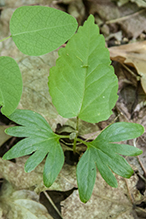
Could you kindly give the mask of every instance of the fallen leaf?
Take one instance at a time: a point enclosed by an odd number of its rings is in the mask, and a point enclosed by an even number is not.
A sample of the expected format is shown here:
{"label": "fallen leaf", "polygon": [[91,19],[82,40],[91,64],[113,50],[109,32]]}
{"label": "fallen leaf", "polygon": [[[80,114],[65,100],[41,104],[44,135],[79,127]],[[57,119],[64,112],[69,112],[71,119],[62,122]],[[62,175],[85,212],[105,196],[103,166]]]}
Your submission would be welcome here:
{"label": "fallen leaf", "polygon": [[115,61],[126,64],[130,66],[135,67],[138,73],[141,77],[141,83],[144,90],[146,92],[146,55],[146,41],[141,41],[143,42],[137,42],[129,44],[109,48],[110,54],[111,59]]}
{"label": "fallen leaf", "polygon": [[[134,219],[134,217],[131,212],[133,211],[135,213],[133,210],[133,206],[129,198],[129,193],[127,189],[127,185],[125,180],[122,178],[118,176],[116,176],[119,185],[118,188],[112,188],[105,183],[98,171],[96,178],[95,187],[94,185],[93,193],[90,200],[85,204],[81,203],[80,199],[79,198],[78,190],[75,190],[72,195],[69,196],[66,200],[62,202],[62,215],[64,219],[68,219],[68,218],[72,219],[76,218],[80,219],[85,218],[89,218],[93,219],[94,218],[103,219],[107,218],[130,219]],[[69,184],[73,186],[75,186],[76,182],[76,176],[74,167],[68,167],[69,168],[68,175],[64,174],[64,181],[66,181],[67,182],[62,184],[66,187],[63,188],[66,189],[66,190],[70,188]],[[134,198],[137,197],[136,201],[141,200],[142,196],[135,187],[137,181],[137,177],[136,175],[131,177],[131,178],[127,180],[129,190],[133,194]],[[67,168],[67,164],[66,167]]]}
{"label": "fallen leaf", "polygon": [[129,2],[135,3],[138,5],[136,6],[142,7],[146,7],[146,2],[143,0],[117,0],[118,7],[119,6],[121,6]]}
{"label": "fallen leaf", "polygon": [[[93,135],[95,135],[95,133],[99,134],[100,129],[99,128],[97,125],[97,124],[88,123],[82,120],[79,120],[79,136],[80,136],[84,138],[88,138]],[[75,131],[76,128],[76,120],[77,119],[73,118],[66,121],[68,122],[65,123],[65,127],[66,126],[74,128]],[[66,129],[65,129],[66,132],[68,130]],[[63,131],[65,130],[64,129],[62,130]]]}
{"label": "fallen leaf", "polygon": [[41,219],[52,219],[52,217],[48,214],[47,210],[43,205],[39,203],[39,197],[35,192],[27,190],[23,190],[15,191],[12,186],[12,185],[5,181],[4,181],[3,185],[1,189],[0,206],[0,208],[3,214],[3,217],[9,219],[15,218],[16,219]]}
{"label": "fallen leaf", "polygon": [[110,32],[110,33],[114,30],[119,30],[119,25],[121,30],[124,32],[124,36],[128,37],[137,38],[142,32],[146,30],[146,16],[145,9],[141,9],[141,11],[138,6],[134,3],[130,2],[125,4],[120,7],[117,6],[115,2],[111,1],[102,1],[98,0],[98,1],[93,0],[89,6],[89,12],[94,15],[97,14],[99,15],[101,19],[112,27],[112,29]]}
{"label": "fallen leaf", "polygon": [[120,7],[125,4],[129,2],[129,0],[117,0],[117,3],[119,7]]}
{"label": "fallen leaf", "polygon": [[30,188],[34,186],[35,185],[41,185],[42,182],[43,184],[43,178],[42,173],[34,171],[30,173],[26,173],[24,170],[24,166],[23,159],[21,156],[21,162],[18,162],[14,163],[10,161],[6,161],[1,158],[0,159],[0,178],[3,178],[10,182],[14,187],[14,188],[19,189]]}
{"label": "fallen leaf", "polygon": [[15,8],[19,7],[23,5],[36,5],[38,4],[45,5],[49,4],[55,0],[29,0],[25,1],[21,0],[14,1],[16,0],[3,0],[5,1],[1,1],[2,3],[0,4],[4,7],[8,7]]}
{"label": "fallen leaf", "polygon": [[68,6],[68,13],[77,19],[79,25],[82,25],[83,20],[84,22],[85,12],[85,5],[82,0],[72,0]]}
{"label": "fallen leaf", "polygon": [[130,1],[135,3],[140,7],[146,7],[146,3],[145,0],[130,0]]}
{"label": "fallen leaf", "polygon": [[26,57],[23,59],[18,63],[22,74],[23,82],[23,90],[22,97],[19,104],[18,108],[21,109],[27,109],[32,110],[39,113],[44,116],[51,126],[54,131],[57,123],[63,124],[66,120],[59,115],[58,114],[54,106],[53,106],[51,98],[49,92],[48,84],[49,68],[56,64],[55,63],[55,62],[58,56],[57,51],[54,51],[50,53],[39,57]]}

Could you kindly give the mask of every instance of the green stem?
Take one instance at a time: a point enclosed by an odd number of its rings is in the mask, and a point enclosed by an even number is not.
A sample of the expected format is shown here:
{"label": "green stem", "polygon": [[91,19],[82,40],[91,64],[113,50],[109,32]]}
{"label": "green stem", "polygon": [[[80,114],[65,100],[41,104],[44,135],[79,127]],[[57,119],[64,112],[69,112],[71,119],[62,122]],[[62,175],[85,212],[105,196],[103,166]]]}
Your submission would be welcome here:
{"label": "green stem", "polygon": [[76,139],[76,140],[82,143],[88,147],[87,142],[79,138]]}
{"label": "green stem", "polygon": [[9,37],[13,37],[11,36],[8,37],[1,40],[0,41],[1,42],[5,40],[11,38]]}
{"label": "green stem", "polygon": [[70,138],[70,136],[68,135],[58,135],[57,133],[57,137],[58,136],[61,138]]}
{"label": "green stem", "polygon": [[77,117],[76,130],[76,137],[74,139],[73,150],[74,154],[76,150],[76,145],[78,133],[79,125],[79,118]]}

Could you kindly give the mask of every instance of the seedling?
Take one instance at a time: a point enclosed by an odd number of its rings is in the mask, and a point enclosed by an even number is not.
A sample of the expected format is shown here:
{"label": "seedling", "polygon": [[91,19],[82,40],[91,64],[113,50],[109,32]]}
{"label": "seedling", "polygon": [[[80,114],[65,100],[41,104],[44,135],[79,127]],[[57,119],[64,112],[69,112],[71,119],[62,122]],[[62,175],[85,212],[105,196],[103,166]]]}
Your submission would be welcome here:
{"label": "seedling", "polygon": [[[77,180],[80,198],[82,202],[87,202],[91,196],[95,182],[97,168],[104,180],[112,187],[117,187],[117,181],[112,172],[128,179],[133,173],[132,168],[121,155],[132,156],[136,156],[142,153],[141,149],[125,144],[117,144],[117,142],[136,138],[143,134],[144,130],[143,126],[138,124],[122,122],[111,124],[98,135],[95,140],[89,142],[81,140],[78,135],[79,129],[79,121],[83,120],[90,123],[96,123],[108,119],[117,100],[118,81],[111,64],[108,50],[105,46],[105,41],[103,36],[99,34],[99,28],[94,22],[94,18],[91,14],[82,27],[79,27],[77,34],[74,34],[68,42],[65,48],[61,48],[58,53],[59,57],[56,62],[56,66],[52,67],[49,74],[49,91],[54,105],[60,115],[66,118],[76,118],[76,130],[71,136],[74,141],[73,146],[73,151],[76,151],[76,142],[80,142],[87,146],[87,150],[81,157],[77,166]],[[45,119],[38,113],[28,110],[20,110],[16,109],[13,113],[7,116],[13,121],[20,125],[6,129],[6,133],[13,136],[26,138],[20,141],[2,157],[5,159],[10,159],[27,155],[33,153],[29,158],[25,164],[25,171],[29,172],[35,169],[42,161],[46,157],[43,175],[44,183],[47,187],[52,185],[60,171],[64,163],[64,155],[59,140],[62,138],[70,138],[70,136],[61,136],[54,133]],[[47,52],[46,46],[42,50],[39,35],[43,36],[47,36],[46,29],[38,34],[36,34],[38,26],[35,26],[31,33],[32,24],[30,24],[30,28],[26,27],[32,18],[37,19],[37,14],[42,8],[37,6],[33,8],[33,15],[27,20],[25,25],[21,25],[21,21],[25,23],[25,14],[22,8],[21,15],[20,25],[15,17],[20,13],[13,14],[10,26],[16,21],[14,30],[22,33],[13,32],[18,48],[29,55],[40,55]],[[37,35],[36,42],[41,46],[29,50],[28,46],[33,44],[30,40]],[[55,20],[55,15],[44,14],[43,19],[38,19],[41,27],[41,20],[45,20],[48,25],[47,19]],[[76,28],[76,22],[68,14],[67,21],[68,24],[68,17],[72,22],[69,32],[74,32]],[[53,43],[48,42],[52,50],[60,45],[54,46],[55,40],[61,38],[55,38]],[[27,7],[28,17],[30,12],[32,13],[32,7]],[[59,27],[55,32],[57,36],[61,34]],[[69,38],[73,34],[68,34],[65,39]],[[69,30],[66,27],[65,36]],[[51,28],[50,34],[55,33]],[[26,43],[22,43],[21,36]],[[61,19],[62,25],[65,25]],[[40,13],[42,17],[44,13]],[[27,30],[23,30],[24,26]],[[25,37],[29,33],[29,37]],[[48,45],[46,40],[45,45]],[[1,104],[4,107],[3,101]],[[59,42],[63,43],[64,40]]]}

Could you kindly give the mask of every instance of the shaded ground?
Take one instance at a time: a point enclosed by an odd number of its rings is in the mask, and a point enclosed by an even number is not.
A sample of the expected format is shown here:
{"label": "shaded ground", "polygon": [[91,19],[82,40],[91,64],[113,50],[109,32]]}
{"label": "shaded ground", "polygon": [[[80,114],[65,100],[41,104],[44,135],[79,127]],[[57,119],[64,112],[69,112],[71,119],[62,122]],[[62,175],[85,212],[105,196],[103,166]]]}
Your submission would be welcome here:
{"label": "shaded ground", "polygon": [[[64,150],[66,158],[66,162],[62,170],[54,184],[49,189],[47,193],[42,181],[43,162],[31,173],[24,173],[24,163],[28,157],[19,158],[12,161],[4,161],[0,158],[0,183],[1,187],[0,210],[0,218],[4,219],[27,218],[42,218],[58,218],[73,219],[77,218],[120,219],[146,218],[146,198],[145,194],[146,178],[146,133],[137,139],[127,142],[143,150],[143,154],[136,158],[126,158],[136,172],[128,181],[118,176],[116,177],[120,186],[116,189],[112,188],[106,184],[98,173],[92,196],[88,203],[84,204],[80,202],[77,188],[76,175],[76,167],[79,157],[73,155],[72,149],[67,146],[69,142],[62,142],[62,146]],[[33,0],[29,0],[25,2],[21,0],[16,1],[12,0],[0,0],[0,8],[1,12],[0,19],[0,40],[10,35],[9,28],[9,21],[15,9],[23,5],[33,5],[37,4],[54,7],[65,11],[69,13],[77,19],[80,26],[90,14],[94,14],[96,22],[105,38],[108,46],[115,71],[119,81],[119,88],[118,92],[119,98],[116,105],[113,110],[113,115],[106,121],[95,124],[80,123],[80,129],[83,130],[80,135],[85,138],[89,138],[108,125],[115,119],[115,121],[126,121],[139,123],[146,127],[146,69],[145,65],[146,61],[146,2],[141,0],[116,0],[87,0],[63,0],[57,1]],[[16,60],[22,73],[24,90],[19,106],[20,109],[30,109],[41,113],[47,120],[53,129],[60,133],[71,133],[70,126],[74,126],[74,119],[68,120],[58,115],[51,101],[46,84],[48,79],[48,69],[54,65],[57,57],[57,51],[38,57],[29,57],[21,53],[16,47],[11,38],[0,44],[0,48],[1,56],[11,56]],[[19,140],[18,138],[9,138],[4,133],[4,129],[13,124],[6,118],[0,114],[0,157]],[[26,217],[26,211],[21,208],[21,207],[34,209],[31,216]],[[81,155],[86,149],[82,146],[78,150]]]}

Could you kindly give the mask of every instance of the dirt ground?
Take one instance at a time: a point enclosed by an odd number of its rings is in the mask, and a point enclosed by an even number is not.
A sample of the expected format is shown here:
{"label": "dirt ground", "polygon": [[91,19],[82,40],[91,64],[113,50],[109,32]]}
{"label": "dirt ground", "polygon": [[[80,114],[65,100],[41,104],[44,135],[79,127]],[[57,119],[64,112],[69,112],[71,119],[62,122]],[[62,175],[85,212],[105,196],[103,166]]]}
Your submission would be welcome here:
{"label": "dirt ground", "polygon": [[[146,218],[146,133],[145,133],[137,139],[124,142],[144,150],[143,154],[137,157],[130,157],[126,158],[134,170],[134,175],[129,179],[124,179],[119,176],[116,176],[119,186],[115,189],[107,185],[98,172],[97,173],[96,181],[91,199],[85,204],[80,201],[77,188],[76,175],[76,165],[79,159],[66,145],[71,142],[62,142],[62,146],[65,154],[65,163],[61,172],[52,186],[48,189],[43,184],[42,176],[44,161],[31,173],[24,173],[24,163],[28,157],[23,157],[8,161],[0,159],[0,219],[29,219],[33,218],[76,219],[142,219]],[[142,0],[37,0],[0,0],[0,40],[10,35],[9,24],[10,19],[16,8],[25,5],[40,5],[52,7],[62,10],[70,14],[76,18],[79,25],[82,25],[89,15],[93,14],[96,22],[105,38],[115,72],[118,78],[119,87],[118,92],[119,98],[113,110],[112,116],[106,121],[95,124],[91,124],[81,121],[80,126],[83,131],[80,133],[83,138],[88,138],[104,128],[114,120],[139,123],[146,128],[146,1]],[[74,120],[62,118],[57,112],[51,101],[46,84],[48,80],[49,70],[54,65],[58,55],[57,50],[45,55],[37,57],[30,57],[21,53],[15,45],[11,38],[0,43],[0,50],[1,56],[9,56],[15,59],[19,66],[23,79],[23,94],[18,109],[30,109],[42,114],[49,123],[53,130],[59,133],[71,133],[70,126],[74,126]],[[4,133],[5,128],[12,126],[12,122],[0,113],[0,157],[21,139],[9,136]],[[83,146],[79,151],[82,153],[86,150]],[[27,82],[32,81],[32,83]]]}

